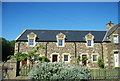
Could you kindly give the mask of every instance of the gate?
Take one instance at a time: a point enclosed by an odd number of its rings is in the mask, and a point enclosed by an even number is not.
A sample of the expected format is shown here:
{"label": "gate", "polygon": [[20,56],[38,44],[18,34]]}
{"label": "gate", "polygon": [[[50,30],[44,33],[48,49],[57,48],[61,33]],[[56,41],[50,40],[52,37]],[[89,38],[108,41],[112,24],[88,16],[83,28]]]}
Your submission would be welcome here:
{"label": "gate", "polygon": [[32,67],[25,65],[26,66],[21,66],[19,70],[19,75],[22,76],[27,76],[30,71],[32,68]]}

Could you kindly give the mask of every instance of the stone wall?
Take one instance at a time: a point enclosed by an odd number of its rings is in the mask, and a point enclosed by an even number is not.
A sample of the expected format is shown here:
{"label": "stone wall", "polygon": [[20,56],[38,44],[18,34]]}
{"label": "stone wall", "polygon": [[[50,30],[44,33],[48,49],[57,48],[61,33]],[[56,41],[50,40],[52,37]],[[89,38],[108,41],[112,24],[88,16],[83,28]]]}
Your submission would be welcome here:
{"label": "stone wall", "polygon": [[[70,55],[70,63],[72,63],[72,62],[75,58],[75,56],[82,56],[83,54],[87,55],[87,56],[89,60],[86,62],[90,63],[87,65],[92,68],[98,68],[97,62],[93,62],[92,59],[92,55],[95,54],[102,57],[102,47],[101,43],[94,43],[94,46],[92,47],[88,47],[87,48],[86,43],[74,42],[76,43],[72,42],[65,42],[65,46],[63,47],[57,47],[57,42],[36,42],[36,43],[35,47],[30,47],[26,44],[28,44],[28,42],[20,42],[19,48],[19,52],[27,53],[28,52],[32,50],[36,49],[37,46],[42,45],[47,49],[41,49],[37,52],[41,55],[39,56],[43,56],[47,55],[47,56],[50,60],[51,62],[52,60],[52,54],[59,54],[58,60],[59,62],[63,61],[63,54],[66,53]],[[16,42],[15,51],[16,54],[18,50],[18,42]],[[75,49],[76,47],[76,51]]]}
{"label": "stone wall", "polygon": [[11,60],[6,61],[8,62],[4,62],[0,63],[0,71],[3,73],[1,74],[0,74],[3,80],[4,79],[14,79],[16,77],[16,73],[17,63],[15,59],[11,59]]}

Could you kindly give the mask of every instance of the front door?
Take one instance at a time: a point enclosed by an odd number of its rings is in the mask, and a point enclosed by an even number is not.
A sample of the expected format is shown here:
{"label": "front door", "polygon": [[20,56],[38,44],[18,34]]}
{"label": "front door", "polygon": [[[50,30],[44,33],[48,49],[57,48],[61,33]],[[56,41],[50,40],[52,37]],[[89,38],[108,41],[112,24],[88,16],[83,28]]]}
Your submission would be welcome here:
{"label": "front door", "polygon": [[87,65],[87,59],[86,61],[87,55],[82,55],[82,65],[85,66]]}
{"label": "front door", "polygon": [[22,60],[22,66],[28,65],[27,64],[27,60],[26,58],[23,62]]}
{"label": "front door", "polygon": [[119,67],[119,56],[118,52],[114,52],[114,59],[115,67]]}
{"label": "front door", "polygon": [[53,55],[52,60],[52,62],[57,62],[57,55]]}

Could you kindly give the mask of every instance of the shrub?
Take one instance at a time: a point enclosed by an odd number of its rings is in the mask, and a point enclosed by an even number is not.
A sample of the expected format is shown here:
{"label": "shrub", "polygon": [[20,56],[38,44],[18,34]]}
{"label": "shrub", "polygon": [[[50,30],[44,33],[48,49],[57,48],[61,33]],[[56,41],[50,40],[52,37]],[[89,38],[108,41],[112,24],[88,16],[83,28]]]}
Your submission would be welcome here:
{"label": "shrub", "polygon": [[47,57],[43,56],[42,57],[38,57],[38,60],[42,62],[49,62],[50,61]]}
{"label": "shrub", "polygon": [[102,60],[100,56],[98,59],[98,65],[100,68],[104,68],[104,61],[103,58]]}
{"label": "shrub", "polygon": [[31,79],[48,79],[53,80],[51,79],[56,80],[63,79],[61,80],[70,79],[88,79],[90,78],[90,74],[89,71],[90,71],[87,67],[79,66],[75,66],[66,64],[62,62],[50,63],[45,63],[47,62],[43,63],[40,62],[34,66],[28,75]]}
{"label": "shrub", "polygon": [[120,67],[115,67],[115,69],[120,69]]}

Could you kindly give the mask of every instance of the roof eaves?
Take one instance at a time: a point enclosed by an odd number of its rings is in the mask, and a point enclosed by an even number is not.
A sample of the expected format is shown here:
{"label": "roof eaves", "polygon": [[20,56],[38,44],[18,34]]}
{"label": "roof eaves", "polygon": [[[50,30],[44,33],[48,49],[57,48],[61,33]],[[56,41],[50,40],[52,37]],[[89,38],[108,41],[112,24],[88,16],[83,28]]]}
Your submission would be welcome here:
{"label": "roof eaves", "polygon": [[53,30],[41,29],[43,30],[39,29],[26,29],[29,31],[74,31],[78,32],[76,31],[80,32],[78,31],[85,32],[104,32],[106,31],[102,31],[90,30]]}
{"label": "roof eaves", "polygon": [[26,31],[28,30],[27,29],[23,30],[23,31],[15,40],[15,41],[19,39],[25,32]]}

